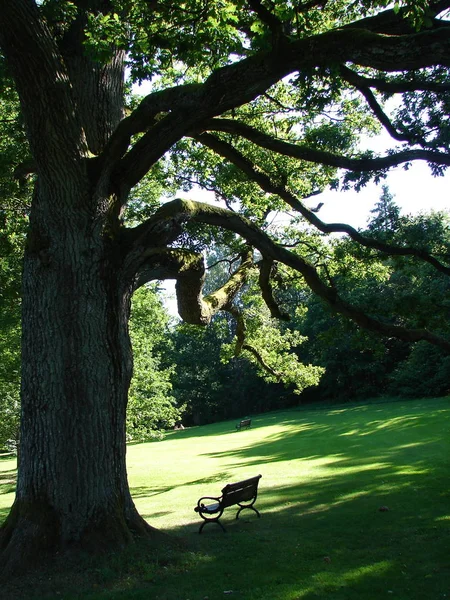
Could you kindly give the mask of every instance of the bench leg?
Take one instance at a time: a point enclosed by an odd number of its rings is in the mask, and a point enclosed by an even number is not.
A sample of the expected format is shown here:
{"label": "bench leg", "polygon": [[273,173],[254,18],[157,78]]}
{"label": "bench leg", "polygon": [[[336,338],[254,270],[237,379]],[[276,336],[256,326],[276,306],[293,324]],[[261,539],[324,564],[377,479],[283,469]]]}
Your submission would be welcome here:
{"label": "bench leg", "polygon": [[210,520],[204,520],[199,529],[199,534],[201,534],[204,526],[208,523],[217,523],[221,528],[224,533],[226,533],[226,530],[220,521],[218,520],[208,519]]}
{"label": "bench leg", "polygon": [[257,515],[259,519],[260,518],[260,514],[258,510],[253,506],[241,506],[237,512],[236,517],[237,520],[239,517],[240,512],[245,509],[250,509],[254,511]]}

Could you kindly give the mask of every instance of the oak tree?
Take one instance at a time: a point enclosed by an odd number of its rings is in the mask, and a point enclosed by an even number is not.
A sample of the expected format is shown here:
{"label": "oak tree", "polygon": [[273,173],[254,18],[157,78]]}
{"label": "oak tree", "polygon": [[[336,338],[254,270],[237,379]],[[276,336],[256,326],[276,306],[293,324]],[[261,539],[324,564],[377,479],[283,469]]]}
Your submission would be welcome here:
{"label": "oak tree", "polygon": [[[187,322],[206,325],[218,310],[236,311],[233,302],[250,269],[258,268],[261,292],[273,317],[287,318],[275,299],[273,282],[280,262],[302,276],[310,288],[339,313],[378,334],[414,341],[425,340],[448,352],[450,342],[436,332],[382,322],[342,299],[324,265],[311,263],[303,245],[286,246],[268,226],[267,216],[274,210],[289,210],[325,233],[340,232],[377,250],[425,261],[448,275],[450,268],[443,258],[418,247],[366,238],[346,224],[325,224],[310,203],[327,185],[361,186],[372,177],[381,178],[390,168],[417,160],[427,161],[437,176],[449,165],[450,26],[444,17],[450,0],[406,0],[388,8],[388,0],[185,0],[0,0],[0,40],[2,67],[15,84],[30,152],[16,168],[16,177],[34,184],[24,261],[22,319],[21,448],[16,500],[0,532],[0,564],[5,575],[41,555],[74,547],[97,549],[131,542],[136,535],[157,535],[135,509],[127,481],[125,415],[132,368],[128,323],[132,293],[148,281],[175,278],[180,316]],[[205,272],[203,252],[213,238],[228,244],[240,262],[221,289],[202,295]],[[391,134],[392,148],[383,155],[358,151],[358,137],[381,128]],[[194,184],[213,191],[221,204],[213,205],[173,197],[174,189],[189,189]],[[131,97],[128,82],[151,82],[149,93],[139,101]],[[384,108],[386,98],[397,97],[393,113]],[[165,192],[172,200],[160,203]]]}

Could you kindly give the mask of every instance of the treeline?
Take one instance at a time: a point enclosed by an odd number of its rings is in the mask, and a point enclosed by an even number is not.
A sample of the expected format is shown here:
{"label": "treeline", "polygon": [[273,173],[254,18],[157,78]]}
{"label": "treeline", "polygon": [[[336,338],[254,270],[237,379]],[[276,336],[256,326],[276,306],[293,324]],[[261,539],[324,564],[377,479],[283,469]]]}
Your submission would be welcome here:
{"label": "treeline", "polygon": [[[176,367],[172,381],[174,396],[179,405],[184,404],[184,423],[198,424],[306,403],[321,402],[343,402],[389,395],[404,397],[431,397],[450,394],[450,357],[437,348],[425,342],[412,344],[393,338],[386,339],[361,329],[349,321],[335,314],[305,286],[301,279],[289,279],[289,274],[282,274],[279,286],[275,293],[282,306],[292,317],[287,323],[272,320],[272,327],[282,331],[294,331],[302,337],[291,350],[302,365],[322,367],[323,371],[310,386],[305,385],[300,392],[291,381],[275,383],[273,377],[262,379],[264,369],[257,365],[248,352],[230,360],[227,350],[232,342],[237,325],[227,316],[218,316],[206,331],[180,324],[170,331]],[[307,246],[318,267],[324,254],[333,259],[324,276],[344,294],[347,300],[373,316],[380,317],[394,324],[418,328],[429,326],[446,337],[450,334],[450,283],[448,275],[427,262],[407,256],[388,256],[360,246],[347,238],[330,239],[305,231],[301,238],[302,250]],[[450,223],[448,214],[435,212],[413,216],[402,216],[388,188],[384,186],[382,195],[363,234],[393,245],[412,246],[448,262],[450,251]],[[264,310],[260,303],[255,310]]]}
{"label": "treeline", "polygon": [[[140,440],[161,436],[160,432],[177,424],[198,425],[312,402],[346,402],[386,395],[406,397],[430,397],[450,394],[450,357],[436,347],[423,342],[412,344],[393,338],[382,338],[363,330],[336,314],[310,291],[301,278],[281,269],[276,275],[273,292],[281,312],[291,315],[289,320],[272,319],[251,278],[239,298],[240,317],[221,312],[207,329],[175,322],[165,309],[161,292],[156,284],[139,289],[134,296],[130,328],[134,353],[134,374],[130,389],[127,426],[129,439]],[[323,262],[322,277],[338,288],[346,300],[372,315],[395,324],[422,329],[427,324],[443,336],[449,336],[450,294],[449,276],[430,263],[413,257],[385,255],[353,242],[347,237],[329,238],[294,225],[295,231],[283,230],[279,242],[292,247],[294,238],[299,252],[306,254],[319,271]],[[20,366],[20,257],[25,235],[26,219],[9,218],[3,211],[0,233],[0,355],[0,447],[14,447],[18,441]],[[430,213],[417,216],[402,216],[386,186],[366,229],[360,234],[394,245],[412,246],[447,262],[450,254],[449,216],[444,213]],[[216,248],[209,252],[211,265],[209,275],[214,289],[227,275],[227,268],[234,261]],[[237,339],[238,327],[245,328],[245,343]]]}

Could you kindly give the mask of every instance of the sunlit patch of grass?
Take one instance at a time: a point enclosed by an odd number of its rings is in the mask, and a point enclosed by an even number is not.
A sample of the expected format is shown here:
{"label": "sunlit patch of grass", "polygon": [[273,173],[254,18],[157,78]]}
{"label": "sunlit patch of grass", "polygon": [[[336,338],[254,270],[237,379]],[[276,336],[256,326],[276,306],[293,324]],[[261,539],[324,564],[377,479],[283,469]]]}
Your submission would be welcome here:
{"label": "sunlit patch of grass", "polygon": [[[448,478],[450,463],[450,399],[438,399],[321,409],[283,411],[252,417],[252,429],[236,433],[233,421],[168,433],[164,441],[132,445],[128,449],[129,482],[138,509],[152,525],[174,534],[185,542],[187,550],[166,556],[151,556],[139,551],[120,554],[115,559],[90,566],[89,572],[62,596],[66,600],[196,600],[225,598],[224,591],[241,600],[310,600],[317,598],[344,600],[391,598],[398,600],[444,600],[450,597],[450,501]],[[198,536],[199,519],[193,508],[202,495],[219,495],[224,484],[262,473],[257,504],[262,518],[245,511],[237,522],[234,508],[227,508],[222,518],[227,534],[211,524]],[[0,493],[0,509],[6,512],[12,501],[12,494]],[[0,476],[16,468],[14,463],[0,460]]]}

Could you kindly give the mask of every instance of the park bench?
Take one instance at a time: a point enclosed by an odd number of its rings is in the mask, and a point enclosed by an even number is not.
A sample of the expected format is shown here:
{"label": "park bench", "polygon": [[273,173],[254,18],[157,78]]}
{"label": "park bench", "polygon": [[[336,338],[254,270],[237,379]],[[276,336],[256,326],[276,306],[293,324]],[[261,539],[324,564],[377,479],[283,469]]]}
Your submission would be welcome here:
{"label": "park bench", "polygon": [[251,419],[249,418],[241,420],[237,425],[236,423],[236,430],[238,431],[245,428],[250,428],[251,426]]}
{"label": "park bench", "polygon": [[[199,499],[197,505],[194,509],[199,514],[203,521],[199,529],[199,534],[201,534],[203,527],[208,523],[216,522],[225,533],[226,530],[219,520],[222,515],[225,508],[234,505],[240,506],[235,517],[237,520],[241,511],[245,509],[251,509],[260,517],[259,511],[253,506],[256,500],[258,485],[261,475],[253,477],[236,483],[226,485],[222,490],[222,495],[219,497],[203,497]],[[203,501],[211,501],[206,503]]]}

